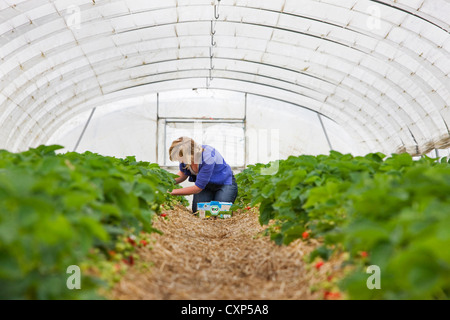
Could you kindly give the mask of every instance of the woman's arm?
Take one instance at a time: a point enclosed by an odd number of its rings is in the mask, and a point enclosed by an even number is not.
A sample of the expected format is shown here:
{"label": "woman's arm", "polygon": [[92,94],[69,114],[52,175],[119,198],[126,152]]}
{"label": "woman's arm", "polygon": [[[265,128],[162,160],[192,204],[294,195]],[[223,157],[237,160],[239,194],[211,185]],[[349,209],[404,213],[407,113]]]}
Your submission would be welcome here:
{"label": "woman's arm", "polygon": [[179,171],[177,175],[180,177],[176,178],[175,179],[175,184],[178,184],[185,181],[188,177],[189,176],[185,174],[181,171]]}
{"label": "woman's arm", "polygon": [[[194,186],[187,187],[185,188],[175,189],[170,193],[173,195],[189,195],[196,194],[202,191],[200,188],[194,185]],[[188,178],[188,175],[185,174],[181,171],[179,171],[178,174],[179,178],[175,178],[175,184],[178,184],[184,181]]]}
{"label": "woman's arm", "polygon": [[179,189],[175,189],[170,193],[173,195],[190,195],[200,193],[203,189],[200,188],[194,185],[194,186],[187,187]]}

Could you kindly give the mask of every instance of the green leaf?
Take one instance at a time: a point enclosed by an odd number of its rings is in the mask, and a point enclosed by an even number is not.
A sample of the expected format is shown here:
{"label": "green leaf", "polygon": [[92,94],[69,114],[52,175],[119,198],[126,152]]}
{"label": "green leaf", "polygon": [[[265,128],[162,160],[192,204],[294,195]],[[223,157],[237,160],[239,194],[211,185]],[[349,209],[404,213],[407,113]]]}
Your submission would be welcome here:
{"label": "green leaf", "polygon": [[302,237],[302,233],[305,231],[305,227],[300,225],[296,225],[298,226],[293,226],[291,227],[283,233],[283,238],[284,236],[283,243],[283,244],[287,245],[293,241]]}
{"label": "green leaf", "polygon": [[94,201],[95,199],[95,195],[88,193],[80,191],[73,191],[71,192],[66,194],[63,198],[63,202],[65,206],[69,208],[73,208],[77,210],[79,210],[84,206]]}
{"label": "green leaf", "polygon": [[327,261],[329,260],[334,250],[324,245],[323,245],[311,252],[311,253],[309,256],[309,261],[310,263],[314,261],[317,257],[319,257],[324,260]]}
{"label": "green leaf", "polygon": [[267,225],[269,222],[274,216],[274,212],[273,208],[269,205],[261,205],[260,209],[260,213],[259,220],[262,226],[263,225]]}

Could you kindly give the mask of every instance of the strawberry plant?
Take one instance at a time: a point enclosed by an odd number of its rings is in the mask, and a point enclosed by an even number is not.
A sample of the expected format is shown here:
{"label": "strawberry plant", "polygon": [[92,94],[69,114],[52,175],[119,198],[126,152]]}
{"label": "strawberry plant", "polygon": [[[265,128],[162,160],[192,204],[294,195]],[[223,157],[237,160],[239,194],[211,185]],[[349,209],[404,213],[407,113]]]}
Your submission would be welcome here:
{"label": "strawberry plant", "polygon": [[133,156],[123,159],[103,156],[89,152],[81,154],[72,152],[64,154],[55,154],[60,146],[42,146],[20,153],[11,153],[0,149],[0,288],[0,297],[6,299],[71,299],[97,297],[97,287],[105,283],[94,277],[83,276],[82,290],[69,290],[66,286],[67,275],[66,270],[69,265],[85,265],[92,257],[93,247],[106,257],[110,251],[120,251],[116,246],[125,235],[129,237],[130,230],[137,237],[140,231],[150,232],[159,232],[151,226],[153,217],[160,212],[160,205],[166,201],[177,201],[166,191],[174,188],[174,175],[149,162],[137,162]]}
{"label": "strawberry plant", "polygon": [[[310,262],[319,256],[326,261],[337,249],[350,252],[348,264],[354,266],[353,271],[341,283],[342,288],[347,291],[349,298],[397,299],[448,299],[450,295],[450,257],[446,249],[449,245],[450,197],[450,166],[446,158],[439,161],[425,156],[415,162],[409,154],[393,154],[390,158],[380,153],[369,154],[363,157],[355,157],[332,151],[329,155],[291,157],[278,163],[279,169],[275,175],[265,175],[260,172],[270,164],[257,164],[249,167],[236,176],[240,191],[236,207],[259,206],[259,218],[262,225],[271,223],[268,230],[272,239],[278,244],[288,244],[296,239],[319,238],[324,244],[311,254]],[[371,264],[379,265],[383,273],[383,290],[369,290],[366,285],[367,275],[364,270]]]}

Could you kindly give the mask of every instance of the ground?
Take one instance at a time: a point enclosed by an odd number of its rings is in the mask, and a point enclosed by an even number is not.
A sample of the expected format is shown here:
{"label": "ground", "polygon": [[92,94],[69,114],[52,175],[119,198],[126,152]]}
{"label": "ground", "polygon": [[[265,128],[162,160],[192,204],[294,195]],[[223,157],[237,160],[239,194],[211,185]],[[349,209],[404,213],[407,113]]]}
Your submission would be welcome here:
{"label": "ground", "polygon": [[[166,217],[158,217],[153,226],[162,231],[163,235],[153,234],[154,242],[151,247],[146,247],[139,250],[140,260],[135,267],[131,268],[111,292],[111,299],[192,300],[297,300],[322,299],[324,294],[323,284],[333,271],[331,264],[325,265],[318,270],[304,259],[319,243],[315,240],[306,241],[298,240],[287,246],[277,246],[264,233],[265,228],[259,225],[256,209],[239,211],[231,219],[201,219],[195,216],[186,208],[180,206],[172,210],[165,211]],[[138,266],[144,264],[151,264],[151,268],[143,269]]]}

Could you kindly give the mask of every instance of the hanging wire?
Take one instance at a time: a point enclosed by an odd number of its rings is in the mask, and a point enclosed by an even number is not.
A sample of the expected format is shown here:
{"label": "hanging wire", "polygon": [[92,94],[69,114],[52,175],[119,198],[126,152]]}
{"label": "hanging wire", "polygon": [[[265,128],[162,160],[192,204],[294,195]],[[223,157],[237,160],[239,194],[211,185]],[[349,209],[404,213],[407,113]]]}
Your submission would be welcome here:
{"label": "hanging wire", "polygon": [[220,17],[220,16],[216,9],[217,8],[215,4],[214,9],[214,16],[216,20]]}
{"label": "hanging wire", "polygon": [[214,35],[215,35],[216,31],[215,30],[215,26],[213,26],[213,20],[211,20],[211,34]]}
{"label": "hanging wire", "polygon": [[214,41],[214,35],[216,34],[215,27],[214,25],[213,27],[213,20],[211,20],[211,27],[210,31],[211,39],[211,45],[214,46],[217,44]]}
{"label": "hanging wire", "polygon": [[219,16],[219,11],[220,1],[222,0],[218,0],[218,4],[216,5],[214,5],[214,17],[216,20],[219,19],[220,15]]}
{"label": "hanging wire", "polygon": [[217,0],[219,1],[216,5],[214,1],[214,15],[215,21],[211,20],[211,27],[210,31],[211,39],[211,47],[209,48],[210,64],[209,73],[209,77],[206,78],[206,87],[209,88],[212,80],[213,80],[212,74],[212,70],[214,70],[213,61],[213,53],[212,49],[218,44],[214,41],[214,36],[216,33],[215,26],[220,16],[219,12],[221,0]]}
{"label": "hanging wire", "polygon": [[209,72],[210,70],[210,74],[209,76],[210,80],[213,80],[211,73],[214,68],[213,63],[213,59],[212,48],[210,48],[210,68]]}

